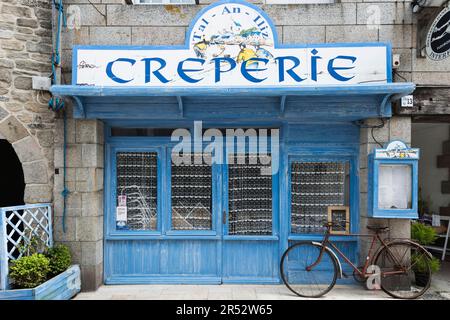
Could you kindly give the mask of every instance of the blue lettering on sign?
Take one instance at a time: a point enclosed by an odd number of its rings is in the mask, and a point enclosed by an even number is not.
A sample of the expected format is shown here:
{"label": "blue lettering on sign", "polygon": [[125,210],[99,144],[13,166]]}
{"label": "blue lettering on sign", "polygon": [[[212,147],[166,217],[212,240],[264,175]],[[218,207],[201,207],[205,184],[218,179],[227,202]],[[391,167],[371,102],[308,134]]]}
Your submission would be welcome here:
{"label": "blue lettering on sign", "polygon": [[190,83],[196,83],[202,80],[204,78],[199,79],[195,79],[190,77],[185,73],[189,72],[196,72],[204,70],[202,69],[184,69],[184,63],[189,61],[201,63],[202,67],[206,60],[202,59],[193,58],[189,58],[180,62],[178,65],[177,71],[181,78],[187,82]]}
{"label": "blue lettering on sign", "polygon": [[313,81],[317,81],[317,60],[322,59],[322,57],[315,55],[319,52],[315,49],[314,49],[310,52],[314,55],[311,58],[311,78]]}
{"label": "blue lettering on sign", "polygon": [[[160,72],[160,70],[164,68],[166,66],[166,62],[164,59],[155,57],[156,58],[145,58],[140,61],[145,61],[145,83],[147,83],[151,82],[151,74],[153,73],[160,82],[165,83],[169,82]],[[151,63],[152,61],[156,61],[160,64],[159,68],[157,70],[151,71]]]}
{"label": "blue lettering on sign", "polygon": [[[215,71],[215,83],[220,82],[221,77],[221,73],[225,73],[230,71],[234,69],[235,68],[237,63],[236,64],[235,60],[229,57],[217,57],[210,60],[214,61]],[[228,70],[221,70],[220,64],[222,63],[220,62],[227,62],[229,65],[230,66]]]}
{"label": "blue lettering on sign", "polygon": [[[248,80],[254,83],[258,83],[263,81],[268,78],[266,77],[262,79],[257,78],[251,75],[250,72],[264,71],[268,69],[266,68],[258,68],[258,62],[263,62],[266,66],[269,61],[268,59],[260,58],[251,58],[251,59],[244,61],[241,66],[241,72],[244,77]],[[257,67],[253,68],[248,68],[248,64],[254,65]]]}
{"label": "blue lettering on sign", "polygon": [[[301,60],[296,57],[292,56],[286,56],[282,57],[278,57],[274,59],[277,60],[279,68],[278,67],[279,75],[279,82],[284,82],[285,80],[285,73],[286,73],[297,82],[300,82],[305,80],[306,79],[302,79],[299,75],[295,73],[293,69],[300,65],[300,61]],[[289,60],[293,62],[294,64],[293,66],[286,70],[285,67],[285,60]]]}
{"label": "blue lettering on sign", "polygon": [[356,57],[350,56],[346,56],[340,55],[329,61],[328,66],[328,71],[332,77],[333,76],[336,79],[340,81],[347,81],[355,77],[353,76],[349,77],[345,77],[337,73],[336,70],[349,70],[354,68],[354,66],[348,67],[338,67],[334,66],[334,62],[338,59],[351,61],[353,64],[356,60]]}
{"label": "blue lettering on sign", "polygon": [[114,63],[119,62],[127,62],[131,64],[133,66],[136,62],[136,60],[127,58],[119,58],[115,60],[108,63],[106,68],[106,72],[107,76],[117,83],[121,83],[122,84],[127,83],[133,80],[134,79],[127,80],[120,78],[113,73],[112,70]]}
{"label": "blue lettering on sign", "polygon": [[[278,71],[276,76],[279,83],[293,80],[298,83],[306,80],[307,78],[302,78],[298,67],[304,62],[299,57],[291,55],[292,56],[280,56],[274,58]],[[198,83],[205,78],[200,76],[208,67],[205,66],[206,60],[199,58],[187,58],[177,63],[176,72],[179,77],[187,83]],[[159,82],[165,84],[172,80],[162,74],[172,71],[167,71],[167,61],[160,57],[150,57],[142,59],[144,71],[144,79],[145,83]],[[354,62],[358,59],[353,56],[339,55],[326,62],[324,61],[328,75],[340,82],[345,82],[351,80],[355,75],[349,76],[343,75],[340,71],[350,70],[355,68]],[[268,70],[267,66],[271,60],[263,58],[253,57],[241,63],[239,70],[241,76],[251,83],[259,83],[265,81],[268,76],[264,77],[257,73]],[[223,75],[232,71],[237,68],[237,62],[232,57],[216,57],[211,59],[210,63],[214,65],[214,83],[221,83]],[[134,59],[128,58],[119,58],[108,63],[106,67],[106,75],[115,82],[122,84],[128,83],[136,79],[133,78],[127,80],[125,76],[119,76],[113,72],[113,66],[117,63],[125,63],[129,65],[130,69],[139,67]],[[317,49],[312,49],[309,63],[310,67],[310,79],[313,81],[318,81],[319,67],[318,68],[319,60],[324,60]],[[342,62],[338,66],[337,62]]]}

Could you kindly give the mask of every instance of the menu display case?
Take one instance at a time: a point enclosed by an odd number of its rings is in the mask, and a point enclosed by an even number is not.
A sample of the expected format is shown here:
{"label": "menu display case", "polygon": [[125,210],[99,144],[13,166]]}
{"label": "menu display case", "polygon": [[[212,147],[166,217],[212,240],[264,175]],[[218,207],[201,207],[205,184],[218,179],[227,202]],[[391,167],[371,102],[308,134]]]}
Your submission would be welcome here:
{"label": "menu display case", "polygon": [[413,219],[418,218],[418,171],[419,149],[413,148],[409,148],[403,141],[391,141],[385,148],[375,149],[369,158],[369,176],[368,213],[369,217],[380,218],[396,218]]}

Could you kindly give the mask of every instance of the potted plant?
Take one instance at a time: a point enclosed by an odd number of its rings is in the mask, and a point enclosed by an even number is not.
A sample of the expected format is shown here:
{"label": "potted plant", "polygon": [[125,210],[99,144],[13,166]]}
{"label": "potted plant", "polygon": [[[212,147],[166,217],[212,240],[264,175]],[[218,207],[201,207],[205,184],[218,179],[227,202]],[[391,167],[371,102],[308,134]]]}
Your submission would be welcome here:
{"label": "potted plant", "polygon": [[[413,254],[411,258],[413,263],[414,267],[416,282],[419,285],[425,285],[428,281],[428,274],[426,271],[428,263],[432,273],[439,271],[440,267],[440,261],[435,257],[429,258],[423,255]],[[438,236],[435,230],[430,226],[418,222],[414,222],[411,227],[411,238],[417,242],[422,245],[429,245],[435,242]]]}
{"label": "potted plant", "polygon": [[4,299],[8,300],[12,299],[17,300],[27,299],[38,300],[46,299],[51,300],[56,300],[69,299],[80,291],[80,270],[78,265],[71,265],[71,255],[67,246],[63,245],[59,245],[41,250],[31,242],[31,244],[22,250],[23,256],[20,258],[11,262],[9,269],[10,290],[0,291],[0,300]]}

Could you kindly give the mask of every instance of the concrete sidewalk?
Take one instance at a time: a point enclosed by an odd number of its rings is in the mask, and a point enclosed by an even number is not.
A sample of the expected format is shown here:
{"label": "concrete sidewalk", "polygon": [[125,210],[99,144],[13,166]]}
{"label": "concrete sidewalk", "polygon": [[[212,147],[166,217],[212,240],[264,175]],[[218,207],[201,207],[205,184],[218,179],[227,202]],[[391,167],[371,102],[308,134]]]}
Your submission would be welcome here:
{"label": "concrete sidewalk", "polygon": [[[104,285],[94,292],[80,293],[73,299],[78,300],[193,300],[299,300],[304,299],[297,296],[292,293],[283,285]],[[395,300],[380,290],[374,291],[367,290],[361,285],[336,285],[328,294],[318,299],[331,300]],[[419,299],[425,300],[450,300],[450,262],[447,261],[442,264],[440,271],[433,276],[431,287],[424,296]]]}
{"label": "concrete sidewalk", "polygon": [[[283,285],[109,285],[101,286],[96,292],[82,293],[79,294],[73,299],[78,300],[299,300],[304,299],[296,296],[292,293]],[[327,295],[318,299],[331,300],[392,300],[392,298],[380,290],[374,291],[369,291],[358,285],[337,285]],[[450,299],[450,294],[436,291],[432,288],[421,298],[426,300],[431,299]]]}

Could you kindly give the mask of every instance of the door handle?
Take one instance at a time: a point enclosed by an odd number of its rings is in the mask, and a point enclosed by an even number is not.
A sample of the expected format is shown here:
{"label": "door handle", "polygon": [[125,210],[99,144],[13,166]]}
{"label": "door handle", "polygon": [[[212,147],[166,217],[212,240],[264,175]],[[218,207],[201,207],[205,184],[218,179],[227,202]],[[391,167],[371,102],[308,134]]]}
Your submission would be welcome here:
{"label": "door handle", "polygon": [[223,214],[222,220],[224,226],[226,223],[226,217],[227,213],[224,209]]}

